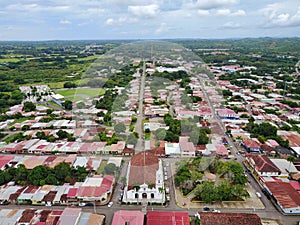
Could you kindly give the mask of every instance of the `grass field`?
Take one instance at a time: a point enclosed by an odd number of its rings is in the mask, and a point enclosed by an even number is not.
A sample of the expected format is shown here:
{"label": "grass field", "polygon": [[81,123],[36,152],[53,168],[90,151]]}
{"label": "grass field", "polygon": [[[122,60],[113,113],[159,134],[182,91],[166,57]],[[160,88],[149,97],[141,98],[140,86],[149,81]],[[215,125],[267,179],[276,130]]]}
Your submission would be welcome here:
{"label": "grass field", "polygon": [[18,62],[25,59],[20,58],[1,58],[0,61],[0,63],[5,63],[14,62]]}
{"label": "grass field", "polygon": [[[79,97],[75,95],[85,95],[91,98],[94,97],[103,95],[105,92],[105,90],[100,88],[78,88],[74,89],[60,90],[54,91],[58,94],[60,94],[64,96],[70,96]],[[82,97],[84,96],[79,96]]]}
{"label": "grass field", "polygon": [[97,170],[97,174],[104,174],[104,169],[108,162],[107,160],[102,160],[98,169]]}

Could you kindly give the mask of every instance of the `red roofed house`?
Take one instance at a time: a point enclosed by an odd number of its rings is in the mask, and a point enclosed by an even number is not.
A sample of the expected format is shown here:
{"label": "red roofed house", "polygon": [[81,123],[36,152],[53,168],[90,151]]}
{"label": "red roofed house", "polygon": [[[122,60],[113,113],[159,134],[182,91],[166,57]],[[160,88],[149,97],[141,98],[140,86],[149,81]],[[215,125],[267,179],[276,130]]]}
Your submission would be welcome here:
{"label": "red roofed house", "polygon": [[258,152],[258,153],[260,152],[260,148],[259,144],[255,141],[251,139],[244,139],[242,142],[242,146],[249,152]]}
{"label": "red roofed house", "polygon": [[217,155],[221,157],[226,156],[228,156],[228,151],[224,145],[217,145],[216,152]]}
{"label": "red roofed house", "polygon": [[163,191],[162,191],[164,186],[163,175],[162,163],[160,159],[155,154],[155,152],[151,151],[145,151],[137,154],[132,157],[128,167],[127,176],[127,184],[124,191],[123,201],[133,203],[165,203],[165,195]]}
{"label": "red roofed house", "polygon": [[[190,225],[189,216],[188,217],[188,212],[172,212],[152,211],[148,211],[146,215],[147,219],[147,225]],[[202,220],[201,223],[202,225]]]}
{"label": "red roofed house", "polygon": [[247,154],[245,163],[246,165],[257,179],[258,179],[261,177],[268,177],[272,176],[276,177],[280,175],[281,173],[280,169],[265,155],[261,154]]}
{"label": "red roofed house", "polygon": [[109,197],[109,196],[112,192],[114,181],[114,176],[108,175],[103,176],[103,177],[99,175],[95,175],[92,177],[87,177],[83,184],[78,188],[77,193],[77,199],[78,199],[83,202],[93,202],[104,203],[108,201]]}
{"label": "red roofed house", "polygon": [[232,110],[227,108],[223,109],[221,109],[217,110],[217,112],[218,116],[222,119],[235,119],[237,118],[237,114]]}
{"label": "red roofed house", "polygon": [[294,189],[292,185],[288,182],[283,182],[280,181],[276,182],[267,182],[265,183],[266,189],[269,193],[275,200],[280,209],[286,214],[300,214],[300,193]]}
{"label": "red roofed house", "polygon": [[196,148],[195,147],[193,143],[188,141],[189,139],[189,137],[179,137],[179,144],[181,152],[181,156],[184,157],[194,157],[195,155]]}
{"label": "red roofed house", "polygon": [[113,220],[111,224],[112,225],[124,225],[128,224],[133,225],[143,225],[144,223],[144,214],[140,211],[139,211],[121,210],[114,213]]}
{"label": "red roofed house", "polygon": [[260,217],[256,214],[246,213],[223,213],[205,212],[201,212],[199,216],[201,221],[201,225],[262,225]]}

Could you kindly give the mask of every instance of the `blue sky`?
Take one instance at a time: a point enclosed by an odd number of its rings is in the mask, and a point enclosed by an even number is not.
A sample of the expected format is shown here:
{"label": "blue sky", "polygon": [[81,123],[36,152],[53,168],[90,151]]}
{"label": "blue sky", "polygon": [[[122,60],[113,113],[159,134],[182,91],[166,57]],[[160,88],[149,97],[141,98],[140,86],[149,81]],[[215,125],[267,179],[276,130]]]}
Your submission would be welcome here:
{"label": "blue sky", "polygon": [[8,1],[0,0],[0,40],[51,40],[98,39],[144,39],[179,38],[228,38],[251,37],[291,37],[300,36],[300,0],[181,0],[12,0]]}

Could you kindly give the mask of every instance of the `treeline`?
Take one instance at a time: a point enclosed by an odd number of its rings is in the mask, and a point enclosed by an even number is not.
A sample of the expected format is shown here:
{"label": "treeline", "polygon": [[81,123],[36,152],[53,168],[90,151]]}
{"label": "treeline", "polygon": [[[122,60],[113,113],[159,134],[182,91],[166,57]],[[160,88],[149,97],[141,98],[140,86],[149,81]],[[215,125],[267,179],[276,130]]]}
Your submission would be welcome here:
{"label": "treeline", "polygon": [[194,144],[199,145],[207,144],[209,141],[208,133],[209,135],[212,131],[208,128],[198,128],[196,125],[197,122],[199,122],[199,118],[182,120],[173,119],[171,115],[167,113],[164,117],[165,124],[170,127],[168,128],[170,129],[166,130],[162,128],[157,129],[154,133],[157,139],[160,140],[164,140],[170,142],[178,142],[179,140],[179,136],[182,135],[188,135],[190,136],[189,141],[193,142]]}
{"label": "treeline", "polygon": [[23,164],[19,164],[17,168],[11,167],[6,168],[4,171],[0,170],[0,186],[14,180],[15,184],[27,186],[26,185],[42,186],[46,184],[53,185],[61,185],[65,183],[74,183],[78,181],[80,182],[84,181],[89,172],[85,167],[78,166],[77,168],[71,168],[68,163],[63,162],[52,168],[47,167],[42,165],[35,167],[31,170],[27,169]]}

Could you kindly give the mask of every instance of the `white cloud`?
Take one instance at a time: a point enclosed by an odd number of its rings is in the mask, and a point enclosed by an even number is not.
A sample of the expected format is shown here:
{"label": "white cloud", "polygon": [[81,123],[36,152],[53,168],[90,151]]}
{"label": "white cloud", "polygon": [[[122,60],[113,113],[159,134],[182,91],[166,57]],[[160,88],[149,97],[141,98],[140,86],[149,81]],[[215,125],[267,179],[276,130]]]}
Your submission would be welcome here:
{"label": "white cloud", "polygon": [[8,10],[15,11],[19,11],[36,12],[58,12],[69,11],[72,7],[68,5],[56,5],[52,6],[33,4],[25,4],[17,3],[15,4],[11,4],[6,6],[7,11]]}
{"label": "white cloud", "polygon": [[105,24],[110,26],[114,25],[115,22],[114,19],[110,18],[106,20]]}
{"label": "white cloud", "polygon": [[220,9],[216,11],[216,15],[224,16],[228,16],[232,17],[237,16],[245,16],[246,14],[247,13],[243,10],[238,10],[234,12],[233,12],[229,9]]}
{"label": "white cloud", "polygon": [[228,6],[230,5],[234,5],[239,3],[239,0],[197,0],[196,2],[190,1],[187,3],[187,7],[191,8],[195,8],[207,10],[219,8]]}
{"label": "white cloud", "polygon": [[197,9],[197,14],[201,16],[206,16],[210,14],[211,13],[207,10],[203,10],[199,9],[198,11]]}
{"label": "white cloud", "polygon": [[59,23],[62,24],[72,24],[72,22],[68,20],[60,20]]}
{"label": "white cloud", "polygon": [[228,22],[222,25],[224,26],[221,27],[226,28],[232,28],[230,29],[235,28],[240,28],[241,27],[240,24],[232,21],[231,21],[229,22]]}
{"label": "white cloud", "polygon": [[150,5],[144,5],[128,6],[128,11],[135,16],[139,18],[152,18],[156,16],[160,11],[159,6],[156,4],[152,4]]}
{"label": "white cloud", "polygon": [[126,23],[133,23],[137,22],[137,19],[135,18],[129,18],[125,16],[122,16],[117,19],[110,18],[106,20],[105,24],[109,26],[117,25],[120,26]]}
{"label": "white cloud", "polygon": [[159,34],[167,31],[171,28],[165,23],[161,23],[159,27],[159,29],[158,27],[155,31],[156,34]]}
{"label": "white cloud", "polygon": [[265,27],[287,27],[300,26],[300,7],[296,8],[296,10],[290,6],[288,7],[283,3],[273,3],[275,4],[270,4],[260,11],[265,17],[265,21],[263,25]]}

